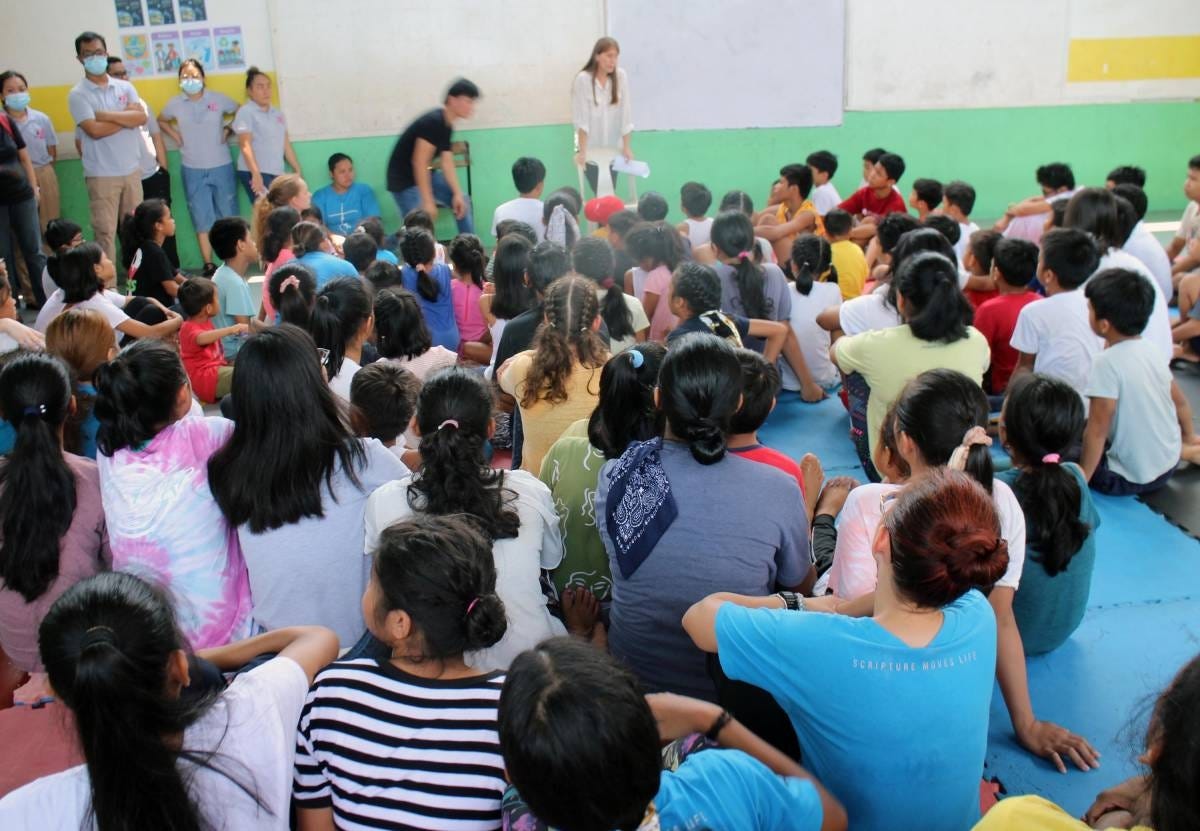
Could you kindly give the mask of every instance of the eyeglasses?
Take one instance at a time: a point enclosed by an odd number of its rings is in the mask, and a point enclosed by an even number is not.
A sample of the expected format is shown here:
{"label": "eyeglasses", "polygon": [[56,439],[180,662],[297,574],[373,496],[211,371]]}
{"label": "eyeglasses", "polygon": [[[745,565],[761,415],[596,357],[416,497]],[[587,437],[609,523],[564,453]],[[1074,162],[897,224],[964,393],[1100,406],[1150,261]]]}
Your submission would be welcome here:
{"label": "eyeglasses", "polygon": [[93,50],[80,53],[80,57],[85,58],[83,59],[94,57],[107,57],[107,53],[106,49],[101,49],[97,50]]}
{"label": "eyeglasses", "polygon": [[107,73],[112,77],[120,79],[128,79],[128,70],[122,70],[120,71],[111,71]]}

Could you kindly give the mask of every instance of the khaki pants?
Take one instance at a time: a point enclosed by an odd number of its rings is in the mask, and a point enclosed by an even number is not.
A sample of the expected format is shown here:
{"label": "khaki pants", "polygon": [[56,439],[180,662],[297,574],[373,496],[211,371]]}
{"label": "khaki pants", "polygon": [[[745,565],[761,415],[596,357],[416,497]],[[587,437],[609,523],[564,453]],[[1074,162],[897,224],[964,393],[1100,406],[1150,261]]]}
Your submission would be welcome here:
{"label": "khaki pants", "polygon": [[140,170],[121,177],[84,177],[89,197],[89,204],[94,238],[112,260],[116,262],[115,237],[121,218],[133,212],[143,198]]}
{"label": "khaki pants", "polygon": [[[39,223],[39,232],[43,235],[49,220],[60,217],[60,196],[58,180],[52,163],[35,168],[36,183],[40,190],[40,201],[38,205]],[[29,299],[37,295],[32,286],[24,257],[14,257],[14,262],[10,265],[14,266],[22,295]],[[43,243],[42,248],[47,253],[53,253]],[[34,275],[32,279],[41,280],[41,275]]]}

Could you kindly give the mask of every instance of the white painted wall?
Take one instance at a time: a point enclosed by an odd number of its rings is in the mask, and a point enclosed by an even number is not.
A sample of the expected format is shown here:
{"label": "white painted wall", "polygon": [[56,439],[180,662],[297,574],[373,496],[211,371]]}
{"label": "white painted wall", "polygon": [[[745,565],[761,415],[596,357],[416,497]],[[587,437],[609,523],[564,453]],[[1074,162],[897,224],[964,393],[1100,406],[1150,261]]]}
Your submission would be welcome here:
{"label": "white painted wall", "polygon": [[1183,99],[1200,97],[1200,79],[1136,82],[1066,83],[1069,39],[1200,34],[1200,2],[1193,0],[1005,0],[995,3],[984,0],[849,0],[847,26],[847,110],[899,110],[1049,105],[1155,99]]}

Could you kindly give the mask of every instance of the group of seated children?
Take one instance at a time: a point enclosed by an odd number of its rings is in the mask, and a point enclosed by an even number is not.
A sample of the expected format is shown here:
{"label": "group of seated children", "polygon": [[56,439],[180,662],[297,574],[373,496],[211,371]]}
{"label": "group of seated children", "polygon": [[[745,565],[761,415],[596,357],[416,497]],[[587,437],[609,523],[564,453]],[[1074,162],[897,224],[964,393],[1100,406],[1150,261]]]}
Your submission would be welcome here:
{"label": "group of seated children", "polygon": [[[682,185],[678,226],[661,194],[645,194],[635,209],[563,188],[544,196],[545,165],[527,156],[512,165],[517,197],[495,209],[493,256],[469,233],[440,245],[430,215],[418,209],[389,237],[343,153],[329,159],[333,189],[313,195],[295,173],[274,178],[250,220],[219,218],[208,236],[223,265],[210,278],[179,275],[162,252],[175,227],[166,203],[147,199],[127,221],[123,241],[133,294],[117,293],[115,264],[68,223],[56,227],[46,303],[33,328],[17,322],[7,282],[0,283],[0,549],[0,652],[26,677],[16,701],[70,709],[84,762],[0,796],[0,827],[283,828],[332,828],[711,829],[1084,828],[1044,799],[1008,798],[979,819],[992,689],[998,681],[1018,743],[1062,770],[1100,766],[1087,739],[1035,715],[1024,661],[1066,643],[1087,609],[1100,518],[1090,493],[1141,494],[1163,487],[1181,460],[1200,463],[1190,408],[1168,369],[1172,357],[1194,357],[1200,326],[1196,211],[1168,256],[1176,278],[1160,285],[1139,231],[1146,198],[1125,167],[1114,171],[1113,188],[1077,188],[1065,164],[1038,169],[1045,197],[1014,205],[996,229],[977,229],[971,185],[918,178],[905,207],[902,157],[878,148],[863,156],[863,184],[843,201],[832,184],[838,158],[825,150],[782,168],[761,211],[742,190],[714,199],[699,181]],[[1085,818],[1091,827],[1196,828],[1200,807],[1193,784],[1174,774],[1199,765],[1200,662],[1183,668],[1155,707],[1147,739],[1147,774],[1103,793]],[[798,460],[765,445],[760,434],[785,389],[812,403],[840,393],[868,482],[824,477],[818,447]],[[1188,197],[1200,203],[1200,155],[1190,161]],[[1165,306],[1176,290],[1188,313],[1172,328]],[[247,281],[258,261],[266,272],[259,304]],[[835,403],[812,412],[841,419]]]}

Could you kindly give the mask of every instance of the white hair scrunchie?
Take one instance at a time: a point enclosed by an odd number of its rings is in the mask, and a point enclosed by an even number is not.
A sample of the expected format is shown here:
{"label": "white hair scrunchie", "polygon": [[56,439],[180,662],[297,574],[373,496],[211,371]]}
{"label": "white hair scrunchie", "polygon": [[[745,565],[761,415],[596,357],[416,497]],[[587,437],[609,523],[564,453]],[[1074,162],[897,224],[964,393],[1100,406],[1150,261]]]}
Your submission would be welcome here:
{"label": "white hair scrunchie", "polygon": [[578,225],[574,217],[561,204],[554,207],[546,230],[545,238],[567,248],[567,230],[568,226],[574,233],[574,238],[579,239],[579,232]]}
{"label": "white hair scrunchie", "polygon": [[947,465],[952,470],[965,471],[968,457],[971,447],[978,445],[990,447],[994,442],[984,428],[979,426],[973,426],[964,435],[961,443],[953,452]]}

